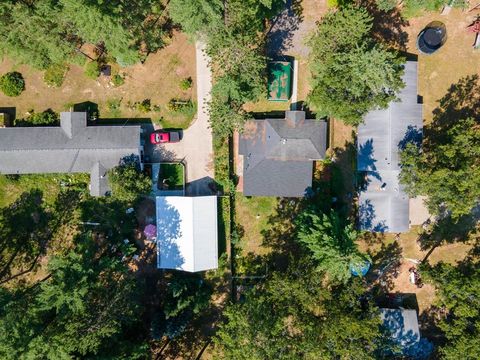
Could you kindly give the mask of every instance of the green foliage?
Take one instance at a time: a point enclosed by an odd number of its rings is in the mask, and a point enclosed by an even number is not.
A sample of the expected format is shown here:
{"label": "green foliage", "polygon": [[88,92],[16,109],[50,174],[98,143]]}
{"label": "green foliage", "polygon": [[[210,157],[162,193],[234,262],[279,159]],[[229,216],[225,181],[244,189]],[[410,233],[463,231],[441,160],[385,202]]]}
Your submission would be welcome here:
{"label": "green foliage", "polygon": [[428,197],[426,201],[430,211],[435,214],[439,214],[446,210],[450,211],[454,218],[469,214],[471,210],[477,203],[480,196],[480,169],[479,165],[480,153],[480,130],[478,121],[470,118],[456,120],[455,124],[437,134],[434,139],[426,142],[423,151],[415,144],[409,143],[401,154],[401,167],[400,182],[406,186],[406,190],[411,196],[424,195]]}
{"label": "green foliage", "polygon": [[20,95],[24,91],[25,87],[25,82],[21,73],[15,72],[9,72],[0,77],[0,90],[6,95],[11,97],[15,97]]}
{"label": "green foliage", "polygon": [[53,87],[60,87],[63,83],[65,76],[69,69],[68,65],[64,63],[60,63],[62,64],[53,64],[47,68],[44,74],[44,81],[48,86]]}
{"label": "green foliage", "polygon": [[297,223],[299,228],[298,238],[300,242],[306,246],[315,262],[319,271],[327,274],[330,281],[335,282],[345,282],[349,280],[351,276],[350,266],[361,267],[368,260],[368,256],[360,252],[356,243],[359,236],[359,232],[355,230],[353,224],[345,224],[333,210],[328,214],[323,214],[313,210],[306,210],[299,218]]}
{"label": "green foliage", "polygon": [[107,100],[107,106],[111,116],[115,118],[117,118],[121,116],[121,110],[120,112],[121,102],[123,100],[119,99],[111,99]]}
{"label": "green foliage", "polygon": [[424,11],[437,11],[441,9],[441,7],[445,5],[445,0],[405,0],[403,3],[402,12],[405,17],[409,18],[414,17],[420,15]]}
{"label": "green foliage", "polygon": [[109,181],[112,192],[112,196],[117,199],[129,203],[134,203],[138,198],[151,192],[152,186],[151,178],[140,171],[138,163],[134,161],[125,161],[120,165],[110,170],[108,174]]}
{"label": "green foliage", "polygon": [[198,314],[208,306],[211,294],[211,289],[200,277],[183,274],[180,276],[174,276],[169,283],[164,301],[165,301],[164,309],[166,320],[176,317],[185,312],[193,314]]}
{"label": "green foliage", "polygon": [[377,107],[385,108],[391,100],[395,99],[395,94],[403,85],[401,78],[403,71],[402,65],[403,59],[399,59],[395,52],[388,51],[382,46],[374,41],[371,31],[372,27],[372,18],[364,8],[345,7],[339,10],[330,12],[320,21],[316,34],[310,39],[309,44],[312,50],[310,61],[310,67],[312,74],[312,90],[308,97],[308,102],[311,108],[321,117],[327,116],[340,119],[349,124],[356,125],[360,123],[363,116],[369,111]]}
{"label": "green foliage", "polygon": [[423,266],[422,271],[422,277],[426,280],[434,283],[438,290],[437,301],[437,305],[447,310],[449,314],[448,318],[443,319],[440,323],[440,328],[444,331],[447,341],[441,349],[442,358],[447,360],[462,359],[476,359],[480,351],[480,303],[478,295],[480,292],[480,268],[478,263],[469,261],[465,261],[457,266],[448,264],[440,263],[433,267],[427,266]]}
{"label": "green foliage", "polygon": [[169,13],[173,21],[180,24],[184,32],[195,37],[200,32],[205,32],[216,24],[221,23],[223,15],[223,2],[219,0],[171,0],[169,4]]}
{"label": "green foliage", "polygon": [[112,76],[112,82],[113,86],[117,87],[121,86],[125,83],[125,79],[119,74],[116,74]]}
{"label": "green foliage", "polygon": [[96,80],[100,74],[100,70],[101,70],[100,64],[96,61],[90,61],[85,64],[85,75],[89,78],[93,80]]}
{"label": "green foliage", "polygon": [[27,118],[21,119],[15,119],[15,125],[20,126],[51,126],[59,124],[59,114],[55,112],[51,109],[48,109],[42,112],[33,112]]}
{"label": "green foliage", "polygon": [[220,326],[214,341],[219,351],[218,358],[227,359],[352,359],[375,359],[375,350],[385,343],[379,328],[380,318],[373,307],[362,311],[359,301],[362,291],[358,284],[352,283],[347,287],[327,289],[324,284],[324,279],[316,273],[312,273],[307,263],[286,274],[275,273],[263,286],[258,286],[245,294],[245,302],[227,307],[224,313],[227,321]]}
{"label": "green foliage", "polygon": [[46,225],[49,217],[43,203],[43,195],[41,191],[37,190],[32,190],[23,193],[14,203],[4,208],[0,208],[0,281],[4,280],[12,275],[12,269],[18,269],[25,270],[30,266],[36,256],[42,251],[42,247],[47,239]]}
{"label": "green foliage", "polygon": [[151,111],[152,110],[151,101],[150,99],[144,99],[143,101],[135,103],[135,109],[143,113],[147,113]]}
{"label": "green foliage", "polygon": [[134,277],[126,271],[126,266],[116,254],[101,253],[89,235],[78,239],[76,248],[65,254],[51,257],[48,266],[50,277],[36,286],[27,289],[3,290],[0,296],[1,309],[0,314],[0,356],[4,359],[34,358],[55,359],[68,359],[79,356],[88,357],[99,353],[102,347],[113,348],[124,328],[137,321],[139,307],[134,300],[136,285]]}
{"label": "green foliage", "polygon": [[376,4],[379,10],[381,10],[387,12],[395,8],[397,4],[397,0],[376,0]]}
{"label": "green foliage", "polygon": [[135,63],[140,59],[139,50],[154,51],[164,44],[164,29],[157,23],[158,17],[163,9],[160,3],[154,0],[112,1],[63,0],[61,1],[38,0],[29,2],[5,1],[0,4],[0,52],[20,62],[29,64],[38,69],[45,69],[54,64],[76,62],[78,58],[77,50],[84,41],[95,44],[102,43],[106,46],[108,53],[114,57],[118,63],[124,66]]}
{"label": "green foliage", "polygon": [[192,86],[193,81],[191,77],[189,77],[181,80],[179,85],[180,89],[185,90],[183,91],[190,89]]}

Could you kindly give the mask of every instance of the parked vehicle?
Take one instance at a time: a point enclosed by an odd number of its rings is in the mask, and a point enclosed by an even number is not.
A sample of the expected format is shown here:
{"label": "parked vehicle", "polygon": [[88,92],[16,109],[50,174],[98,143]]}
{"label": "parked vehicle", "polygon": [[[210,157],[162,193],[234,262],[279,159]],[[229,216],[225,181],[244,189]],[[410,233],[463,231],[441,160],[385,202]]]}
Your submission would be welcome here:
{"label": "parked vehicle", "polygon": [[151,134],[150,136],[150,140],[151,144],[155,144],[153,145],[164,143],[172,143],[179,142],[180,140],[180,132],[178,131],[167,131],[159,130],[161,131],[156,131]]}

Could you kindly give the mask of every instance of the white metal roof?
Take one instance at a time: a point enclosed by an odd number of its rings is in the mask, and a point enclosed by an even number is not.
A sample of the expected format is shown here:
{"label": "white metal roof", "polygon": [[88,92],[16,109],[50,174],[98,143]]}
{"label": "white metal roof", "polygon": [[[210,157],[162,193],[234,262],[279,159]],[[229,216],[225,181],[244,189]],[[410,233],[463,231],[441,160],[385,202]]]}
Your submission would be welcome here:
{"label": "white metal roof", "polygon": [[167,196],[156,196],[157,238],[157,267],[163,269],[173,269],[194,272],[218,268],[218,236],[217,213],[217,196],[193,197]]}
{"label": "white metal roof", "polygon": [[361,229],[376,232],[404,232],[409,230],[409,200],[408,196],[398,182],[398,176],[400,171],[399,160],[399,154],[408,142],[417,143],[421,141],[423,120],[422,119],[422,105],[418,103],[417,86],[417,63],[412,61],[406,61],[403,79],[405,86],[398,95],[399,101],[394,101],[389,104],[388,108],[373,110],[366,115],[363,124],[359,125],[357,139],[358,146],[357,159],[357,171],[366,172],[366,187],[360,192],[359,201],[359,221]]}

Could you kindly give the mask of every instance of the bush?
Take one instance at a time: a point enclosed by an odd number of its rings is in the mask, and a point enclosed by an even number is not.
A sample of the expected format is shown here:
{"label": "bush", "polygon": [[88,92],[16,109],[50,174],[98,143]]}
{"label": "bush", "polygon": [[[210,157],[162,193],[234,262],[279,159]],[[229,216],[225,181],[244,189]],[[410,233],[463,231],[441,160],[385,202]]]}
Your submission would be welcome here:
{"label": "bush", "polygon": [[143,113],[147,113],[151,111],[151,103],[150,99],[146,99],[141,102],[135,103],[135,109]]}
{"label": "bush", "polygon": [[66,64],[55,64],[53,65],[52,65],[48,68],[47,69],[44,74],[44,81],[48,86],[55,87],[60,87],[63,83],[66,74],[70,67]]}
{"label": "bush", "polygon": [[114,117],[120,117],[121,111],[120,113],[121,99],[110,99],[108,100],[107,101],[107,106],[111,116]]}
{"label": "bush", "polygon": [[89,78],[94,80],[97,79],[100,74],[100,64],[96,61],[89,61],[85,66],[85,75]]}
{"label": "bush", "polygon": [[20,95],[24,91],[25,87],[25,82],[22,75],[18,72],[10,72],[3,75],[0,79],[0,90],[6,95],[11,97],[15,97]]}
{"label": "bush", "polygon": [[189,78],[182,79],[180,82],[180,88],[183,90],[187,90],[191,88],[192,86],[193,81],[191,77],[187,77]]}
{"label": "bush", "polygon": [[387,12],[395,8],[397,3],[397,0],[376,0],[376,4],[379,10]]}
{"label": "bush", "polygon": [[113,86],[118,87],[124,84],[125,82],[124,78],[119,74],[114,74],[112,78],[112,82]]}
{"label": "bush", "polygon": [[40,126],[57,125],[59,122],[59,115],[52,110],[53,109],[49,109],[42,112],[34,113],[36,112],[31,111],[31,115],[26,118],[22,119],[17,119],[15,122],[16,125],[25,126]]}

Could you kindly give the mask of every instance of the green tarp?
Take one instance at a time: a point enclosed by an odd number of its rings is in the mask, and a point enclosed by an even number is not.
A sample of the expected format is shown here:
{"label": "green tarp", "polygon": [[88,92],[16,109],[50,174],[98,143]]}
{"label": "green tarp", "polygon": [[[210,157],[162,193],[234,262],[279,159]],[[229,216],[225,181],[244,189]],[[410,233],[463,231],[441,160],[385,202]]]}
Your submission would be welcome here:
{"label": "green tarp", "polygon": [[288,101],[291,96],[291,81],[292,67],[290,62],[286,61],[271,61],[268,66],[268,101]]}

